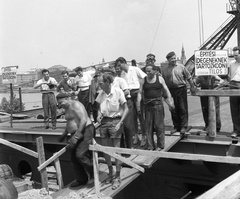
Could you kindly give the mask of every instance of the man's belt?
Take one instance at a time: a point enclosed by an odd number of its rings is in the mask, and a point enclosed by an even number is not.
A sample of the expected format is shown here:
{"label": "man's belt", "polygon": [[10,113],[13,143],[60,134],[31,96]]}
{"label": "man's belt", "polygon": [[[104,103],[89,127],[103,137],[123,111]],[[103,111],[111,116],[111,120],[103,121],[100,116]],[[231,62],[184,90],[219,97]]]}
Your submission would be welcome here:
{"label": "man's belt", "polygon": [[158,97],[160,98],[145,99],[144,98],[144,103],[145,105],[150,104],[155,104],[155,102],[161,102],[162,101],[162,97]]}

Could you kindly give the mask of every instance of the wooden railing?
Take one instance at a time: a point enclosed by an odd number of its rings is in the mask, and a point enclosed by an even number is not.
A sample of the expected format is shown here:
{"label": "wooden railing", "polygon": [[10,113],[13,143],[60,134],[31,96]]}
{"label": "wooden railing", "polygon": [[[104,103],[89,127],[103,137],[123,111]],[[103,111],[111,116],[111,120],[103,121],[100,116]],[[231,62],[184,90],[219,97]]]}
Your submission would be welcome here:
{"label": "wooden railing", "polygon": [[65,147],[56,154],[53,155],[50,159],[45,162],[45,155],[43,142],[43,138],[41,137],[40,137],[36,139],[37,148],[37,152],[31,150],[27,148],[23,147],[19,145],[8,141],[4,139],[0,138],[0,144],[10,147],[14,149],[22,152],[35,158],[37,158],[40,165],[41,166],[43,162],[44,163],[45,167],[40,167],[42,169],[39,169],[41,177],[42,187],[47,189],[48,190],[49,190],[48,185],[48,181],[46,166],[53,161],[54,161],[55,168],[57,173],[57,178],[58,184],[60,189],[63,188],[63,182],[61,173],[61,169],[59,159],[58,157],[66,151],[66,149]]}

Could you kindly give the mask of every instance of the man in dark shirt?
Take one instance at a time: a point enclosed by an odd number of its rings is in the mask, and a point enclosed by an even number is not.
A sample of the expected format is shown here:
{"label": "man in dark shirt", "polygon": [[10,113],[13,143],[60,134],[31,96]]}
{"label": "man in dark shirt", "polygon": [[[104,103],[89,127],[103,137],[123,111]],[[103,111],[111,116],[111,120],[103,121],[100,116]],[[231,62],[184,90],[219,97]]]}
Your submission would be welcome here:
{"label": "man in dark shirt", "polygon": [[75,86],[74,81],[74,79],[71,79],[69,76],[69,72],[65,70],[61,72],[63,79],[60,81],[58,86],[57,87],[57,92],[62,93],[67,93],[70,97],[71,95],[73,100],[74,98],[74,91],[75,89],[74,84]]}
{"label": "man in dark shirt", "polygon": [[[170,110],[174,110],[174,104],[170,93],[164,80],[161,76],[155,74],[155,66],[152,64],[147,64],[145,70],[147,77],[144,78],[143,82],[141,82],[140,92],[145,106],[145,127],[147,138],[147,148],[150,150],[155,150],[153,149],[159,150],[163,149],[165,146],[164,119],[164,111],[162,93],[164,92],[165,93],[167,98],[166,99],[168,103]],[[157,140],[157,147],[155,147],[155,145],[153,137],[153,125],[154,127],[156,132]]]}

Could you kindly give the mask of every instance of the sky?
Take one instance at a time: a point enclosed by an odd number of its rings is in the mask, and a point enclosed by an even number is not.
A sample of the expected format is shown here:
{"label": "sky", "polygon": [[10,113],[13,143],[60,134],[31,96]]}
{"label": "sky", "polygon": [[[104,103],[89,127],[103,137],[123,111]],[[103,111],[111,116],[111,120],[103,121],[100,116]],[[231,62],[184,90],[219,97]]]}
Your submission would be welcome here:
{"label": "sky", "polygon": [[[144,62],[148,53],[155,54],[157,63],[166,61],[165,55],[171,51],[175,51],[180,58],[183,45],[188,59],[200,45],[198,7],[198,0],[10,0],[0,0],[0,66],[3,67],[7,66],[18,65],[20,71],[26,71],[32,68],[46,68],[56,65],[62,65],[72,69],[78,66],[87,66],[100,63],[104,57],[105,62],[115,60],[120,56],[124,57],[129,61],[135,58],[137,62]],[[205,40],[213,34],[224,22],[230,16],[226,11],[226,5],[229,0],[202,0],[203,16],[203,31]],[[236,32],[225,48],[237,45],[237,38]]]}

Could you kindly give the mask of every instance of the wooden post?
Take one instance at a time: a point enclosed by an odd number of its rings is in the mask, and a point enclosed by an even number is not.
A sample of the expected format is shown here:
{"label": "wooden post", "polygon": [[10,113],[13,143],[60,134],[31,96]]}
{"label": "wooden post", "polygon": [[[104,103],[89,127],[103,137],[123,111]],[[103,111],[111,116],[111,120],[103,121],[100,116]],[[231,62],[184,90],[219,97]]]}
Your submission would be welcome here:
{"label": "wooden post", "polygon": [[63,188],[64,186],[62,176],[61,167],[60,162],[58,157],[55,161],[54,159],[55,170],[56,168],[57,181],[59,186],[59,190]]}
{"label": "wooden post", "polygon": [[[44,150],[43,141],[42,137],[40,137],[36,139],[37,149],[37,151],[39,155],[38,159],[39,163],[40,166],[44,161],[45,163],[45,154]],[[47,189],[47,191],[49,191],[48,187],[48,183],[47,172],[46,168],[42,168],[44,169],[40,170],[41,179],[42,183],[42,187]]]}
{"label": "wooden post", "polygon": [[[94,178],[95,192],[98,198],[99,196],[100,198],[100,191],[99,180],[99,176],[98,161],[98,153],[97,151],[93,151],[93,162],[94,174]],[[95,139],[93,139],[93,145],[97,144],[96,143]]]}
{"label": "wooden post", "polygon": [[21,87],[19,87],[19,95],[20,107],[20,111],[22,111],[22,100]]}
{"label": "wooden post", "polygon": [[216,137],[216,110],[215,101],[215,97],[211,96],[209,96],[209,111],[208,126],[207,133],[208,131],[208,136],[214,138]]}
{"label": "wooden post", "polygon": [[10,123],[10,127],[13,128],[12,121],[13,115],[12,117],[13,113],[13,87],[11,82],[10,84],[10,104],[11,112]]}

